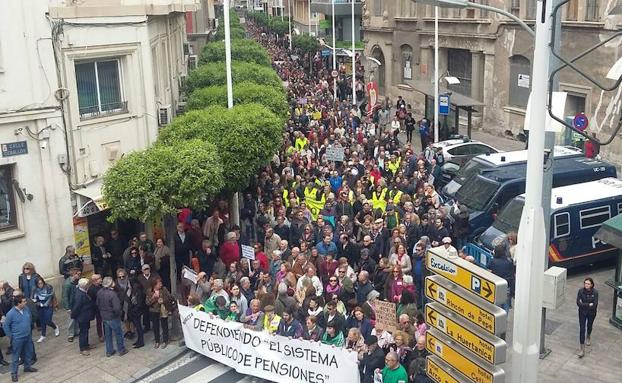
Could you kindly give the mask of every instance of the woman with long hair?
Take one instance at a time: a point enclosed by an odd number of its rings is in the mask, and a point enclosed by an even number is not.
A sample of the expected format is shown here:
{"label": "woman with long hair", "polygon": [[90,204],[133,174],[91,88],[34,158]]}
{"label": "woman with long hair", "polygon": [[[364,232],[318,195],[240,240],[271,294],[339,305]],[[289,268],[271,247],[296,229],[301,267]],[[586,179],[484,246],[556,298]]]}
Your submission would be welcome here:
{"label": "woman with long hair", "polygon": [[36,272],[34,265],[30,262],[25,262],[22,268],[22,272],[18,278],[18,287],[26,298],[32,299],[35,290],[37,286],[37,282],[40,277]]}
{"label": "woman with long hair", "polygon": [[578,307],[579,322],[580,326],[579,332],[580,346],[579,358],[583,358],[585,354],[585,345],[591,346],[591,336],[593,323],[597,313],[598,303],[598,292],[595,288],[593,278],[589,277],[584,279],[584,287],[580,289],[577,294],[576,303]]}
{"label": "woman with long hair", "polygon": [[146,303],[149,308],[149,313],[153,328],[155,341],[154,348],[159,348],[162,341],[162,349],[166,348],[169,340],[168,327],[168,317],[171,315],[173,298],[167,289],[163,285],[161,277],[156,277],[152,282],[149,290],[146,295]]}
{"label": "woman with long hair", "polygon": [[60,331],[58,327],[53,321],[53,311],[54,313],[53,301],[55,296],[53,287],[47,283],[43,278],[39,277],[36,282],[37,286],[33,293],[33,300],[37,308],[41,329],[41,335],[37,342],[40,343],[45,340],[47,327],[50,326],[54,331],[55,336],[60,336]]}
{"label": "woman with long hair", "polygon": [[392,268],[392,273],[389,277],[387,281],[386,294],[387,292],[387,299],[392,302],[398,303],[400,301],[402,293],[404,287],[402,271],[401,267],[398,265],[393,265]]}

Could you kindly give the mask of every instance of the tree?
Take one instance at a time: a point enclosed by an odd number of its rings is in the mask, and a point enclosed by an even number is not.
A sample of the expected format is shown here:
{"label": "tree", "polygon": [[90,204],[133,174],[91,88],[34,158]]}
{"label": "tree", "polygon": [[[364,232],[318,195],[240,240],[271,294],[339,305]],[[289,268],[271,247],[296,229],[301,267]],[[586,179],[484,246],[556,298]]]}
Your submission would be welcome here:
{"label": "tree", "polygon": [[303,55],[310,54],[314,54],[320,48],[320,44],[318,40],[314,37],[307,34],[300,34],[302,35],[293,36],[292,40],[292,44],[293,48],[298,49]]}
{"label": "tree", "polygon": [[267,165],[282,143],[282,120],[263,106],[256,104],[236,105],[231,110],[220,106],[212,106],[202,110],[191,111],[173,120],[172,124],[162,130],[158,139],[158,144],[166,146],[171,143],[189,139],[199,139],[214,144],[217,148],[226,180],[225,189],[229,191],[236,191],[248,186],[250,180],[261,166]]}
{"label": "tree", "polygon": [[[233,91],[234,105],[254,103],[260,104],[266,107],[272,112],[283,119],[283,121],[287,118],[288,106],[284,91],[275,87],[257,84],[248,81],[233,84]],[[214,86],[197,89],[188,97],[188,109],[202,109],[214,105],[227,106],[227,91],[226,86]]]}
{"label": "tree", "polygon": [[269,23],[268,28],[269,31],[280,36],[282,36],[288,33],[289,31],[289,22],[287,18],[284,18],[284,21],[279,18],[271,18],[273,19],[269,19]]}
{"label": "tree", "polygon": [[[244,29],[240,27],[231,27],[230,32],[230,37],[232,41],[237,40],[246,39],[246,33]],[[215,35],[214,33],[214,40],[217,41],[223,41],[225,38],[224,23],[217,28]]]}
{"label": "tree", "polygon": [[[282,82],[274,70],[271,68],[252,63],[238,62],[233,61],[232,64],[232,75],[234,83],[239,83],[244,81],[248,81],[263,85],[266,85],[282,89]],[[202,65],[188,74],[186,85],[186,91],[189,95],[196,89],[204,87],[226,85],[226,71],[224,62],[219,62]]]}
{"label": "tree", "polygon": [[[237,61],[251,62],[257,64],[265,66],[271,66],[271,61],[265,49],[258,42],[250,40],[233,40],[231,46],[231,52],[232,60]],[[218,41],[216,42],[212,42],[205,45],[199,57],[199,63],[203,64],[215,62],[225,62],[225,45],[224,41]]]}
{"label": "tree", "polygon": [[188,207],[194,208],[202,207],[221,190],[224,185],[223,169],[216,147],[212,144],[198,140],[171,140],[167,146],[157,145],[142,151],[134,152],[124,156],[111,167],[104,176],[102,194],[111,211],[111,219],[138,219],[144,222],[168,215],[176,215],[179,208]]}

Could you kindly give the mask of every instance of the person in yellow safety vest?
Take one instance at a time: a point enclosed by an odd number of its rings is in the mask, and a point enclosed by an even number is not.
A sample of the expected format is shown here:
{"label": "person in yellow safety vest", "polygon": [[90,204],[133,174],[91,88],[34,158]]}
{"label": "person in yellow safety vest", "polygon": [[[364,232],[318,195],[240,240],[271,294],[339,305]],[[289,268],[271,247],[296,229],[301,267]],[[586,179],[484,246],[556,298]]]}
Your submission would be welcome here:
{"label": "person in yellow safety vest", "polygon": [[394,177],[400,167],[401,161],[401,157],[399,157],[394,154],[391,154],[389,162],[388,160],[387,167],[388,169],[392,174]]}
{"label": "person in yellow safety vest", "polygon": [[[297,204],[299,204],[300,200],[298,196],[296,195],[295,191],[296,187],[296,183],[294,182],[292,186],[288,189],[284,187],[282,195],[283,197],[283,201],[286,208],[289,208],[291,204],[290,201],[289,195],[292,194],[295,198]],[[292,192],[292,193],[289,192],[291,188]]]}
{"label": "person in yellow safety vest", "polygon": [[395,187],[389,192],[389,199],[391,199],[396,205],[400,203],[403,193],[401,190],[397,189],[397,186],[393,186]]}
{"label": "person in yellow safety vest", "polygon": [[324,193],[323,193],[318,190],[320,186],[314,184],[306,185],[304,192],[306,204],[310,211],[314,221],[316,219],[321,209],[324,207],[326,198]]}
{"label": "person in yellow safety vest", "polygon": [[264,324],[263,328],[271,334],[275,334],[278,329],[279,324],[282,318],[276,314],[274,310],[274,306],[268,304],[264,309]]}
{"label": "person in yellow safety vest", "polygon": [[301,152],[307,147],[308,143],[309,143],[307,138],[300,132],[296,132],[295,146],[294,146],[297,151]]}
{"label": "person in yellow safety vest", "polygon": [[382,212],[384,212],[386,208],[386,203],[387,205],[386,199],[387,189],[382,187],[381,185],[378,185],[374,191],[372,193],[372,206],[374,211],[380,208]]}

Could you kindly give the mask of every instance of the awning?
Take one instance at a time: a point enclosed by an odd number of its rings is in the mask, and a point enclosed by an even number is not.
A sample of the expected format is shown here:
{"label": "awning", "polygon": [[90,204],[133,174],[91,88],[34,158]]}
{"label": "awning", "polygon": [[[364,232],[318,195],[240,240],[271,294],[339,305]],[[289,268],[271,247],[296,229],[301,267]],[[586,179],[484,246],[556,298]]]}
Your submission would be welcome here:
{"label": "awning", "polygon": [[[83,198],[81,199],[86,199],[86,201],[82,201],[78,210],[75,215],[80,216],[86,216],[97,212],[106,210],[108,207],[103,198],[101,190],[103,183],[102,179],[98,179],[85,187],[73,190],[73,192],[77,194]],[[89,205],[94,204],[97,209],[96,211],[93,211],[92,206],[89,209]]]}
{"label": "awning", "polygon": [[[468,108],[473,107],[484,106],[484,103],[466,96],[450,90],[443,86],[439,86],[439,95],[448,92],[452,92],[450,100],[451,104],[457,107],[468,109]],[[413,88],[413,90],[417,91],[433,98],[434,98],[434,87],[432,81],[420,80],[413,80],[405,84]]]}
{"label": "awning", "polygon": [[609,219],[603,223],[600,229],[596,232],[594,236],[598,239],[617,248],[622,249],[622,214]]}

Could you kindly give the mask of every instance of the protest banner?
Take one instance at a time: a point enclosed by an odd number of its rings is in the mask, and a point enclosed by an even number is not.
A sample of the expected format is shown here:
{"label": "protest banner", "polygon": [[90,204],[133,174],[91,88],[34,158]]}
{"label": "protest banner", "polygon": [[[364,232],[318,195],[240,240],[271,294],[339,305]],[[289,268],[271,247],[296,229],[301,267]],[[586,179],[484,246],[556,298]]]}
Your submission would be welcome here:
{"label": "protest banner", "polygon": [[396,304],[392,302],[382,301],[378,299],[374,299],[373,303],[373,307],[375,311],[376,319],[376,324],[382,325],[384,329],[391,332],[396,330],[397,326]]}
{"label": "protest banner", "polygon": [[326,150],[326,159],[329,161],[334,161],[343,162],[344,158],[344,148],[342,147],[327,147]]}
{"label": "protest banner", "polygon": [[243,257],[250,260],[254,260],[255,258],[254,248],[251,246],[245,245],[241,245],[242,251],[242,257]]}
{"label": "protest banner", "polygon": [[254,376],[279,383],[299,382],[304,383],[359,383],[359,377],[356,352],[334,347],[315,342],[272,335],[266,332],[245,329],[241,323],[222,320],[185,306],[179,306],[180,315],[185,342],[188,348],[233,368],[240,373]]}
{"label": "protest banner", "polygon": [[193,284],[196,284],[197,282],[197,273],[193,270],[189,268],[186,266],[184,266],[182,270],[182,274],[183,278],[190,280]]}

